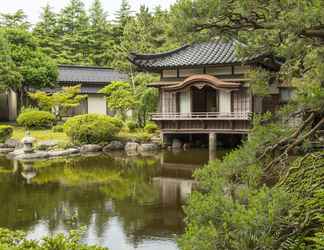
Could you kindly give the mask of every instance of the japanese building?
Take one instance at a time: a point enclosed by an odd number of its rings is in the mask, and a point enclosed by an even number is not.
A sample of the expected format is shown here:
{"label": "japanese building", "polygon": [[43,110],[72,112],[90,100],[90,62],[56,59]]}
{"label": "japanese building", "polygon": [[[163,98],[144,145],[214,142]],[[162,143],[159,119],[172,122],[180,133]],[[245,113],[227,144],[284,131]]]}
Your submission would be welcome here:
{"label": "japanese building", "polygon": [[249,80],[246,76],[246,72],[252,67],[260,67],[272,71],[278,71],[281,65],[269,55],[260,55],[249,58],[237,58],[236,51],[237,42],[223,42],[219,41],[187,45],[169,52],[156,54],[130,54],[129,59],[139,70],[161,74],[160,81],[148,85],[159,89],[159,107],[156,113],[152,114],[152,120],[159,124],[164,141],[171,135],[185,135],[191,137],[197,135],[201,137],[209,135],[210,146],[213,147],[216,134],[225,135],[246,135],[251,127],[252,114],[276,110],[280,104],[281,94],[285,94],[284,89],[280,90],[279,84],[268,82],[271,90],[271,96],[264,98],[252,96],[249,86]]}

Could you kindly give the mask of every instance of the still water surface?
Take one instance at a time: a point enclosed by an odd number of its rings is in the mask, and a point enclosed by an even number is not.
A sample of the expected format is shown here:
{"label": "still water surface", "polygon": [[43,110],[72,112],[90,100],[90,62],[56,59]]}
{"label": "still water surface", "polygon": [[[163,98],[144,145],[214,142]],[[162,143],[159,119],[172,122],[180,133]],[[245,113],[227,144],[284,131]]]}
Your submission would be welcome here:
{"label": "still water surface", "polygon": [[[82,241],[88,244],[96,244],[107,247],[111,250],[130,250],[134,249],[151,250],[177,250],[176,239],[184,231],[183,214],[182,206],[195,185],[192,175],[193,171],[208,162],[208,150],[191,150],[176,152],[163,152],[153,155],[129,157],[121,153],[106,155],[83,156],[72,158],[40,161],[29,163],[10,161],[0,156],[0,227],[4,227],[26,231],[30,239],[39,239],[45,236],[78,228],[83,225],[88,226]],[[222,156],[224,152],[218,152],[218,157]]]}

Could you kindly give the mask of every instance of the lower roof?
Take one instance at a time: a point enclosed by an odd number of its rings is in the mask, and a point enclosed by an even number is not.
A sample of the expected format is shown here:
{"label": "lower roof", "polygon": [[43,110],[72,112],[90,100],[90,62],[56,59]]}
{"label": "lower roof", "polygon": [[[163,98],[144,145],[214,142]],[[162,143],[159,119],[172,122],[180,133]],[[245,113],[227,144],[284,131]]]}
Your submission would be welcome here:
{"label": "lower roof", "polygon": [[93,66],[68,65],[58,65],[58,76],[57,83],[65,83],[80,84],[84,83],[91,84],[100,84],[104,85],[111,82],[116,81],[127,81],[129,76],[125,73],[110,68]]}

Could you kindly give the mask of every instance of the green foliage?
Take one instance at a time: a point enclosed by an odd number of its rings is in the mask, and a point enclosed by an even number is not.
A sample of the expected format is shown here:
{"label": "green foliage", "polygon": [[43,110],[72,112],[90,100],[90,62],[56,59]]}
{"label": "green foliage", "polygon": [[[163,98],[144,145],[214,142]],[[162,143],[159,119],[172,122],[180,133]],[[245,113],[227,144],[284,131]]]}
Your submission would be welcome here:
{"label": "green foliage", "polygon": [[87,95],[81,95],[80,93],[81,85],[75,85],[77,86],[63,87],[61,91],[56,92],[53,94],[48,94],[42,91],[37,91],[34,93],[28,93],[29,97],[37,102],[38,105],[41,109],[49,111],[54,112],[55,116],[59,119],[71,109],[79,106],[81,102],[87,98]]}
{"label": "green foliage", "polygon": [[158,126],[153,122],[149,122],[151,123],[148,123],[145,125],[144,130],[145,132],[153,134],[154,133],[158,130]]}
{"label": "green foliage", "polygon": [[11,231],[7,229],[0,229],[0,248],[6,250],[52,250],[56,249],[65,250],[108,250],[104,248],[93,246],[87,246],[80,243],[81,236],[84,230],[82,229],[77,231],[73,230],[69,232],[69,234],[65,236],[64,234],[58,234],[52,237],[46,237],[42,239],[43,240],[38,242],[36,241],[28,240],[25,233],[20,231]]}
{"label": "green foliage", "polygon": [[31,129],[43,129],[50,128],[55,124],[56,120],[54,115],[49,112],[45,111],[41,111],[36,109],[32,109],[28,108],[30,109],[24,109],[20,114],[17,119],[17,124],[26,128]]}
{"label": "green foliage", "polygon": [[13,131],[13,127],[8,125],[0,125],[0,142],[4,142],[5,140],[10,138],[12,135]]}
{"label": "green foliage", "polygon": [[126,120],[126,125],[128,129],[130,132],[134,132],[136,130],[137,126],[136,122],[135,122],[132,120],[128,120],[127,122]]}
{"label": "green foliage", "polygon": [[77,143],[86,144],[108,142],[113,139],[120,130],[122,123],[118,119],[104,115],[92,114],[88,114],[86,115],[81,115],[70,118],[65,122],[64,127],[64,131],[71,139],[73,141]]}
{"label": "green foliage", "polygon": [[64,132],[64,126],[62,125],[55,125],[57,126],[53,126],[52,131],[56,133],[59,133]]}
{"label": "green foliage", "polygon": [[130,85],[126,82],[120,82],[116,81],[118,82],[113,82],[102,89],[98,92],[105,94],[107,97],[107,102],[109,106],[109,108],[121,115],[125,116],[127,111],[133,108],[137,103],[134,96]]}
{"label": "green foliage", "polygon": [[139,100],[137,110],[136,108],[137,123],[142,127],[144,127],[146,123],[149,118],[149,114],[155,112],[157,108],[159,98],[158,97],[158,92],[156,89],[147,87],[147,84],[156,81],[158,81],[159,77],[151,74],[143,73],[138,73],[134,78],[135,92],[136,100]]}

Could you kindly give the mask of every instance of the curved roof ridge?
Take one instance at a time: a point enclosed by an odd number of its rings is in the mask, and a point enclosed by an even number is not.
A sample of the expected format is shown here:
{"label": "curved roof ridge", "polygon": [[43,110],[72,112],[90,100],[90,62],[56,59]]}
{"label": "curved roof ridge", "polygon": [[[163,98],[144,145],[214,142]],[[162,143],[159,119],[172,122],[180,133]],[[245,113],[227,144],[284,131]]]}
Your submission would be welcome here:
{"label": "curved roof ridge", "polygon": [[[174,53],[176,53],[187,48],[191,46],[190,44],[186,44],[178,48],[164,52],[157,53],[153,54],[143,54],[132,52],[130,54],[131,57],[137,57],[139,59],[153,59],[157,57],[169,56],[170,55]],[[131,58],[129,57],[129,59],[133,59]]]}

